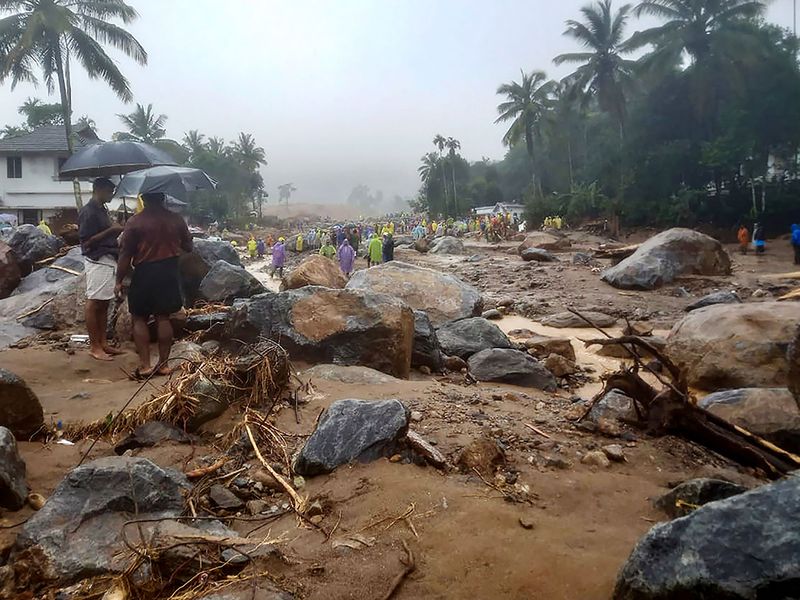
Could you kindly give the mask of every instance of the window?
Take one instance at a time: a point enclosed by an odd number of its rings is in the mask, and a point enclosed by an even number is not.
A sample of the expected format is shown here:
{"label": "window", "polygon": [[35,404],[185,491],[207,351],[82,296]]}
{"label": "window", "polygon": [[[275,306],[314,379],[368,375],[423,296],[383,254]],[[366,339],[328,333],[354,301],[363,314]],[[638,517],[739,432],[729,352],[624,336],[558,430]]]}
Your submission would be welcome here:
{"label": "window", "polygon": [[7,159],[7,177],[10,179],[22,178],[22,158],[18,156],[8,156]]}
{"label": "window", "polygon": [[25,224],[38,225],[41,219],[41,211],[34,209],[22,209],[22,223]]}

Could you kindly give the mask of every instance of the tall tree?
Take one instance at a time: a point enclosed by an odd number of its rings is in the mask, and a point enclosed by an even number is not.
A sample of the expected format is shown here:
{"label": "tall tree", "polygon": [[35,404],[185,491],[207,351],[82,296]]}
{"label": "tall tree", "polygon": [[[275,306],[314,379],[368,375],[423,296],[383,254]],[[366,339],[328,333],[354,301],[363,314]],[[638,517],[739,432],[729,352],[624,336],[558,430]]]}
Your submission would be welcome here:
{"label": "tall tree", "polygon": [[191,130],[183,137],[183,143],[189,155],[190,159],[193,157],[198,155],[204,151],[207,145],[205,139],[205,135],[196,130]]}
{"label": "tall tree", "polygon": [[118,114],[118,116],[126,128],[127,132],[118,132],[114,134],[114,139],[124,141],[130,140],[153,144],[158,141],[164,139],[166,132],[165,126],[168,118],[165,114],[155,114],[152,103],[146,106],[137,103],[134,111],[129,114]]}
{"label": "tall tree", "polygon": [[60,103],[49,104],[43,103],[40,99],[28,97],[18,111],[21,115],[25,116],[26,120],[27,126],[32,129],[43,126],[54,125],[64,125],[63,108]]}
{"label": "tall tree", "polygon": [[267,165],[266,155],[264,149],[258,146],[252,134],[240,133],[238,139],[233,144],[232,151],[235,157],[247,168],[255,172],[263,165]]}
{"label": "tall tree", "polygon": [[454,217],[458,216],[458,200],[456,186],[456,176],[455,172],[456,168],[456,164],[458,156],[457,151],[461,149],[461,145],[460,141],[452,137],[448,137],[444,145],[448,148],[448,154],[451,167],[452,182],[453,188],[453,199]]}
{"label": "tall tree", "polygon": [[289,201],[293,192],[297,191],[297,189],[292,182],[291,183],[283,184],[278,187],[279,191],[279,202],[285,201],[288,208]]}
{"label": "tall tree", "polygon": [[[0,4],[0,13],[9,15],[0,19],[0,82],[10,79],[13,88],[20,82],[37,82],[35,70],[39,69],[50,92],[57,85],[59,90],[68,149],[73,150],[72,123],[72,100],[70,75],[70,59],[74,57],[83,67],[91,78],[102,78],[123,101],[128,102],[132,99],[130,84],[111,57],[104,51],[103,44],[111,45],[144,66],[147,61],[147,54],[139,42],[128,32],[112,21],[117,20],[128,25],[138,17],[137,12],[123,0],[3,0]],[[81,206],[80,186],[75,182],[76,205]]]}
{"label": "tall tree", "polygon": [[[535,71],[528,73],[521,71],[521,78],[520,82],[513,81],[498,87],[497,94],[506,96],[506,100],[497,106],[499,115],[495,123],[512,121],[510,126],[503,138],[503,142],[508,146],[512,146],[524,139],[529,160],[530,168],[530,180],[535,192],[537,188],[537,181],[534,137],[536,129],[549,105],[549,97],[555,87],[554,82],[548,81],[545,73],[541,71]],[[539,194],[541,189],[539,185]]]}
{"label": "tall tree", "polygon": [[[442,183],[442,188],[444,196],[444,212],[447,213],[448,199],[445,166],[444,161],[440,161],[440,172]],[[447,140],[442,134],[436,134],[433,139],[433,145],[437,148],[440,155],[442,155],[446,146]]]}

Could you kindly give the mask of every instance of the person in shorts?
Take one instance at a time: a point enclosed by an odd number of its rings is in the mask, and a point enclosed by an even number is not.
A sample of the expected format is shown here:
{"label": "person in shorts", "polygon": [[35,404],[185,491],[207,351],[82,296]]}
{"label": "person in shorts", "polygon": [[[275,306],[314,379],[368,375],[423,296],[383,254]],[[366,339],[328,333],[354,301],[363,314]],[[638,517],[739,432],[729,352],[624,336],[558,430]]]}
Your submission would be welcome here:
{"label": "person in shorts", "polygon": [[155,370],[158,375],[167,375],[171,372],[167,365],[173,341],[173,329],[169,316],[181,310],[183,304],[180,287],[178,259],[183,252],[192,252],[192,239],[186,224],[181,216],[168,210],[164,205],[165,197],[163,193],[142,193],[144,209],[128,221],[122,236],[120,257],[117,271],[115,293],[121,298],[123,281],[132,268],[133,272],[128,296],[128,305],[133,321],[134,341],[139,359],[138,376],[149,377],[153,372],[150,361],[150,335],[148,320],[151,316],[156,319],[159,357]]}
{"label": "person in shorts", "polygon": [[79,238],[84,258],[85,268],[87,301],[85,307],[85,319],[90,342],[90,355],[97,360],[109,361],[122,352],[109,346],[106,334],[109,304],[114,297],[114,287],[119,249],[117,239],[124,229],[111,221],[106,205],[114,196],[115,186],[109,179],[99,178],[94,181],[92,198],[79,212]]}

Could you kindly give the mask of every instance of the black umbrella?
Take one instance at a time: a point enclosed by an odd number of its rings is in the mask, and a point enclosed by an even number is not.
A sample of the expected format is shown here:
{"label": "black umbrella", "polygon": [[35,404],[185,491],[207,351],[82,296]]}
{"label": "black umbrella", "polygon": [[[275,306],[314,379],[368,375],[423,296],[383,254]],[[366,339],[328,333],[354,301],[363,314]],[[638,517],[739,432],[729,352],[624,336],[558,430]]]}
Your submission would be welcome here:
{"label": "black umbrella", "polygon": [[75,153],[65,162],[60,171],[61,178],[67,179],[85,177],[105,177],[123,174],[162,165],[176,165],[175,160],[166,152],[158,148],[141,142],[131,141],[113,141],[99,143],[88,146]]}
{"label": "black umbrella", "polygon": [[172,166],[160,166],[125,174],[116,190],[117,197],[134,196],[150,192],[160,192],[179,200],[186,200],[188,192],[202,190],[210,190],[216,188],[216,182],[200,169]]}

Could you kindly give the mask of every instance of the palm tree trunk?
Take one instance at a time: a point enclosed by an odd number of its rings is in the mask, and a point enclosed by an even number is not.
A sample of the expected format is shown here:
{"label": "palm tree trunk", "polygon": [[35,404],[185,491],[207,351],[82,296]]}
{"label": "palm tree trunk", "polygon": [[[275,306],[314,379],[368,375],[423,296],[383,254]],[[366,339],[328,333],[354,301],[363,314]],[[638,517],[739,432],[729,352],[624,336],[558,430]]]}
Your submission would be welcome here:
{"label": "palm tree trunk", "polygon": [[453,163],[451,165],[451,169],[453,188],[453,195],[454,199],[453,203],[454,207],[454,212],[453,217],[455,218],[458,214],[457,192],[456,190],[455,167],[455,159],[453,159]]}
{"label": "palm tree trunk", "polygon": [[571,141],[571,138],[568,132],[567,141],[568,158],[570,187],[571,191],[574,187],[574,176],[573,161]]}
{"label": "palm tree trunk", "polygon": [[448,210],[448,200],[447,185],[446,174],[444,160],[442,157],[441,168],[442,180],[444,200],[443,209],[446,214]]}
{"label": "palm tree trunk", "polygon": [[[65,73],[65,61],[62,56],[61,49],[60,40],[56,42],[56,68],[62,107],[62,113],[63,117],[68,151],[70,155],[73,153],[73,136],[71,118],[72,113],[70,96],[71,92],[71,86]],[[79,180],[73,178],[73,191],[75,199],[76,207],[79,211],[83,207]]]}

